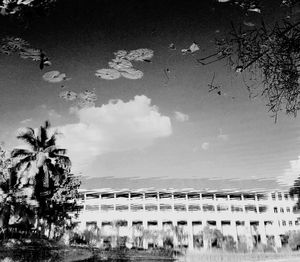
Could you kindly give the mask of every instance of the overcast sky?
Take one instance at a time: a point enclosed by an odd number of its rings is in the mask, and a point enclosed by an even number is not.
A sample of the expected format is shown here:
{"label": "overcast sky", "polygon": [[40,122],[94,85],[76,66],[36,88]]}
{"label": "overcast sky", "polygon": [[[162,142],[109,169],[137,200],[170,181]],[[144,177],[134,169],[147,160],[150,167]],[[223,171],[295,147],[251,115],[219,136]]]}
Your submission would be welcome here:
{"label": "overcast sky", "polygon": [[[48,17],[30,21],[26,27],[21,26],[1,28],[1,37],[8,36],[20,37],[29,42],[31,46],[42,49],[52,62],[52,66],[40,70],[37,62],[21,58],[16,54],[8,55],[0,54],[0,120],[1,126],[0,138],[8,149],[22,145],[15,137],[20,127],[39,127],[47,118],[62,134],[58,143],[67,149],[73,163],[73,173],[94,178],[85,183],[86,187],[116,186],[125,187],[135,186],[138,180],[143,187],[152,186],[192,187],[203,188],[209,179],[214,178],[208,185],[226,188],[225,179],[230,187],[279,188],[281,182],[290,183],[300,173],[299,146],[299,118],[293,118],[281,113],[276,125],[260,96],[251,100],[239,74],[231,72],[225,62],[204,66],[199,65],[195,60],[215,51],[213,44],[215,38],[223,36],[229,29],[230,21],[238,22],[247,19],[257,24],[262,16],[256,13],[244,18],[236,7],[207,0],[176,4],[170,1],[60,1]],[[95,76],[96,69],[108,68],[108,62],[115,57],[114,52],[121,50],[133,50],[147,47],[155,52],[151,62],[133,62],[135,68],[143,72],[143,76],[136,80],[123,77],[113,80],[105,80]],[[94,91],[98,98],[94,107],[78,109],[72,101],[65,101],[58,96],[61,91],[85,92],[85,90]],[[47,82],[43,78],[45,72],[57,70],[71,79],[56,83]],[[278,15],[276,5],[266,1],[261,13],[271,20]],[[196,53],[183,55],[180,49],[189,48],[194,41],[201,47]],[[215,83],[221,86],[221,95],[207,90],[215,72]],[[175,44],[176,50],[168,48],[171,43]],[[158,178],[164,178],[163,182],[159,182]]]}

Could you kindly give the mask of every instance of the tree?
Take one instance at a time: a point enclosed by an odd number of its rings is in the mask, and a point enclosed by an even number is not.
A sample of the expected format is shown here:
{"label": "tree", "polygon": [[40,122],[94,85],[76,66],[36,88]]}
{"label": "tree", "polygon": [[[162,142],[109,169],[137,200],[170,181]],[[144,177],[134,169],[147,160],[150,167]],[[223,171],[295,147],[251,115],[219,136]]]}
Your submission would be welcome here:
{"label": "tree", "polygon": [[297,210],[300,210],[300,175],[294,182],[293,186],[290,189],[289,194],[292,196],[296,195],[298,200],[294,208]]}
{"label": "tree", "polygon": [[[297,112],[300,108],[300,29],[299,14],[293,10],[300,7],[298,1],[294,1],[281,1],[279,8],[289,8],[289,15],[281,20],[273,21],[266,24],[261,16],[262,21],[260,26],[256,25],[252,23],[240,22],[236,25],[231,21],[231,31],[227,34],[225,38],[216,40],[216,53],[196,60],[201,64],[205,65],[227,59],[228,65],[237,73],[242,74],[243,80],[251,96],[255,93],[264,97],[267,101],[267,106],[272,113],[276,122],[278,113],[284,109],[287,114],[297,115]],[[235,1],[242,9],[246,18],[249,17],[249,13],[255,11],[261,15],[261,10],[256,1],[240,0],[242,1]],[[279,2],[272,1],[272,6]],[[213,88],[213,82],[210,87]]]}
{"label": "tree", "polygon": [[42,10],[46,10],[58,0],[5,0],[1,0],[0,3],[0,15],[7,16],[14,16],[21,17],[25,15],[32,14],[33,11],[38,12]]}
{"label": "tree", "polygon": [[32,149],[15,149],[11,152],[11,156],[15,161],[13,168],[18,173],[17,182],[22,188],[26,187],[33,186],[32,198],[38,202],[37,214],[38,218],[47,222],[49,229],[49,237],[51,230],[51,226],[54,222],[59,225],[64,225],[66,222],[66,218],[70,218],[68,212],[74,210],[76,205],[76,198],[78,194],[77,190],[80,185],[80,179],[70,173],[71,165],[71,161],[66,155],[66,149],[61,149],[56,147],[56,139],[58,134],[55,130],[50,136],[50,124],[47,120],[44,125],[40,127],[38,132],[31,128],[28,128],[16,137],[22,140]]}
{"label": "tree", "polygon": [[10,221],[13,216],[15,218],[14,225],[21,225],[23,230],[28,230],[34,223],[35,216],[34,209],[36,202],[29,199],[28,196],[30,194],[31,188],[20,188],[18,183],[17,174],[15,170],[12,166],[12,160],[7,156],[7,152],[1,146],[0,148],[0,209],[0,217],[1,225],[6,231],[10,226],[11,228]]}
{"label": "tree", "polygon": [[216,229],[213,229],[208,226],[205,226],[203,230],[203,238],[204,248],[209,249],[213,246],[218,247],[218,248],[222,247],[223,236],[220,230]]}

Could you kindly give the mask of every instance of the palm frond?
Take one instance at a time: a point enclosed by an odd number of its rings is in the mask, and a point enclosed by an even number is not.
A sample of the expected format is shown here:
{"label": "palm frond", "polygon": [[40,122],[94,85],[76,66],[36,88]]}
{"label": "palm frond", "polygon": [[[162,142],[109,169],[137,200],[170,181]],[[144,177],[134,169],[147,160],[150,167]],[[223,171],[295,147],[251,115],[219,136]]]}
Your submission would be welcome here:
{"label": "palm frond", "polygon": [[50,123],[47,121],[46,121],[44,126],[41,126],[40,129],[38,137],[38,143],[40,147],[44,149],[45,147],[46,149],[46,146],[48,138],[48,128],[50,127]]}
{"label": "palm frond", "polygon": [[57,148],[55,149],[50,152],[49,151],[49,156],[52,157],[57,157],[66,155],[67,150],[65,149],[59,149]]}
{"label": "palm frond", "polygon": [[56,146],[54,145],[46,147],[43,151],[45,153],[49,153],[49,157],[52,152],[57,150]]}
{"label": "palm frond", "polygon": [[33,154],[34,153],[30,151],[25,149],[15,149],[11,152],[11,156],[12,158],[21,157],[28,156]]}
{"label": "palm frond", "polygon": [[46,147],[52,146],[56,144],[57,135],[59,134],[56,130],[46,142]]}
{"label": "palm frond", "polygon": [[26,128],[29,129],[26,132],[22,133],[17,136],[18,139],[22,140],[28,144],[34,149],[32,150],[36,150],[37,148],[37,139],[35,135],[34,130],[30,128]]}
{"label": "palm frond", "polygon": [[60,163],[61,161],[65,166],[70,167],[71,167],[72,164],[70,159],[68,159],[70,158],[64,155],[56,155],[56,157]]}
{"label": "palm frond", "polygon": [[26,164],[30,163],[30,162],[35,160],[36,159],[36,155],[34,154],[30,155],[29,155],[19,160],[17,164],[14,167],[15,170],[18,171]]}

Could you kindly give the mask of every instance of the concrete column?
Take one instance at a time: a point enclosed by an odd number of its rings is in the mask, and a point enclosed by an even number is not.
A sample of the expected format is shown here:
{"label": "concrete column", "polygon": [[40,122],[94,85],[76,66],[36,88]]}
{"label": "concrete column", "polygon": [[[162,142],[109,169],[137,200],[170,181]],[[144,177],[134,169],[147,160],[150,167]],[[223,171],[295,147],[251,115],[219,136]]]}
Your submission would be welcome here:
{"label": "concrete column", "polygon": [[236,221],[230,221],[230,226],[232,234],[233,235],[231,235],[236,243],[238,241],[237,232]]}
{"label": "concrete column", "polygon": [[282,246],[281,240],[279,232],[280,232],[279,223],[278,225],[278,220],[274,220],[274,228],[273,233],[274,231],[274,237],[275,247],[277,248],[281,248]]}
{"label": "concrete column", "polygon": [[258,228],[261,240],[262,245],[263,244],[267,244],[267,240],[266,236],[265,225],[263,220],[262,220],[258,222],[260,223],[259,224]]}
{"label": "concrete column", "polygon": [[216,220],[216,229],[220,230],[223,234],[222,226],[221,221],[221,220]]}
{"label": "concrete column", "polygon": [[[143,230],[147,230],[148,229],[147,224],[147,220],[143,219],[142,224],[143,222],[142,227],[143,225]],[[146,249],[148,248],[148,243],[146,239],[143,239],[143,248]]]}
{"label": "concrete column", "polygon": [[250,220],[245,220],[245,228],[246,232],[247,244],[247,248],[250,252],[253,248],[253,242],[251,228],[250,224]]}
{"label": "concrete column", "polygon": [[277,248],[281,248],[282,246],[281,239],[279,234],[275,234],[274,237],[275,247]]}
{"label": "concrete column", "polygon": [[187,225],[188,239],[188,248],[189,250],[193,250],[194,248],[193,230],[192,221],[187,221]]}

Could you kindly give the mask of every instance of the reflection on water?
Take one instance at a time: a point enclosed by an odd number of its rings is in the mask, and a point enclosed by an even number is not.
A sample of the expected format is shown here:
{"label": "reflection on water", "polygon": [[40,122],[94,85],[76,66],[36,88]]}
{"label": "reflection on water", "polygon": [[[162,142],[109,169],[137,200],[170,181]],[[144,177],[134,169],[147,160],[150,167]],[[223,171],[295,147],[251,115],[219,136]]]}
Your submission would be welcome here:
{"label": "reflection on water", "polygon": [[[3,257],[5,258],[0,258],[0,262],[55,262],[62,262],[66,261],[70,262],[71,261],[67,258],[65,259],[49,258],[45,259],[30,257],[23,258],[19,258]],[[166,262],[166,260],[160,260],[154,259],[156,260],[150,259],[151,260],[143,259],[134,260],[128,259],[113,259],[103,260],[99,258],[91,258],[93,259],[89,259],[78,261],[75,262],[127,262],[131,261],[142,262]]]}

